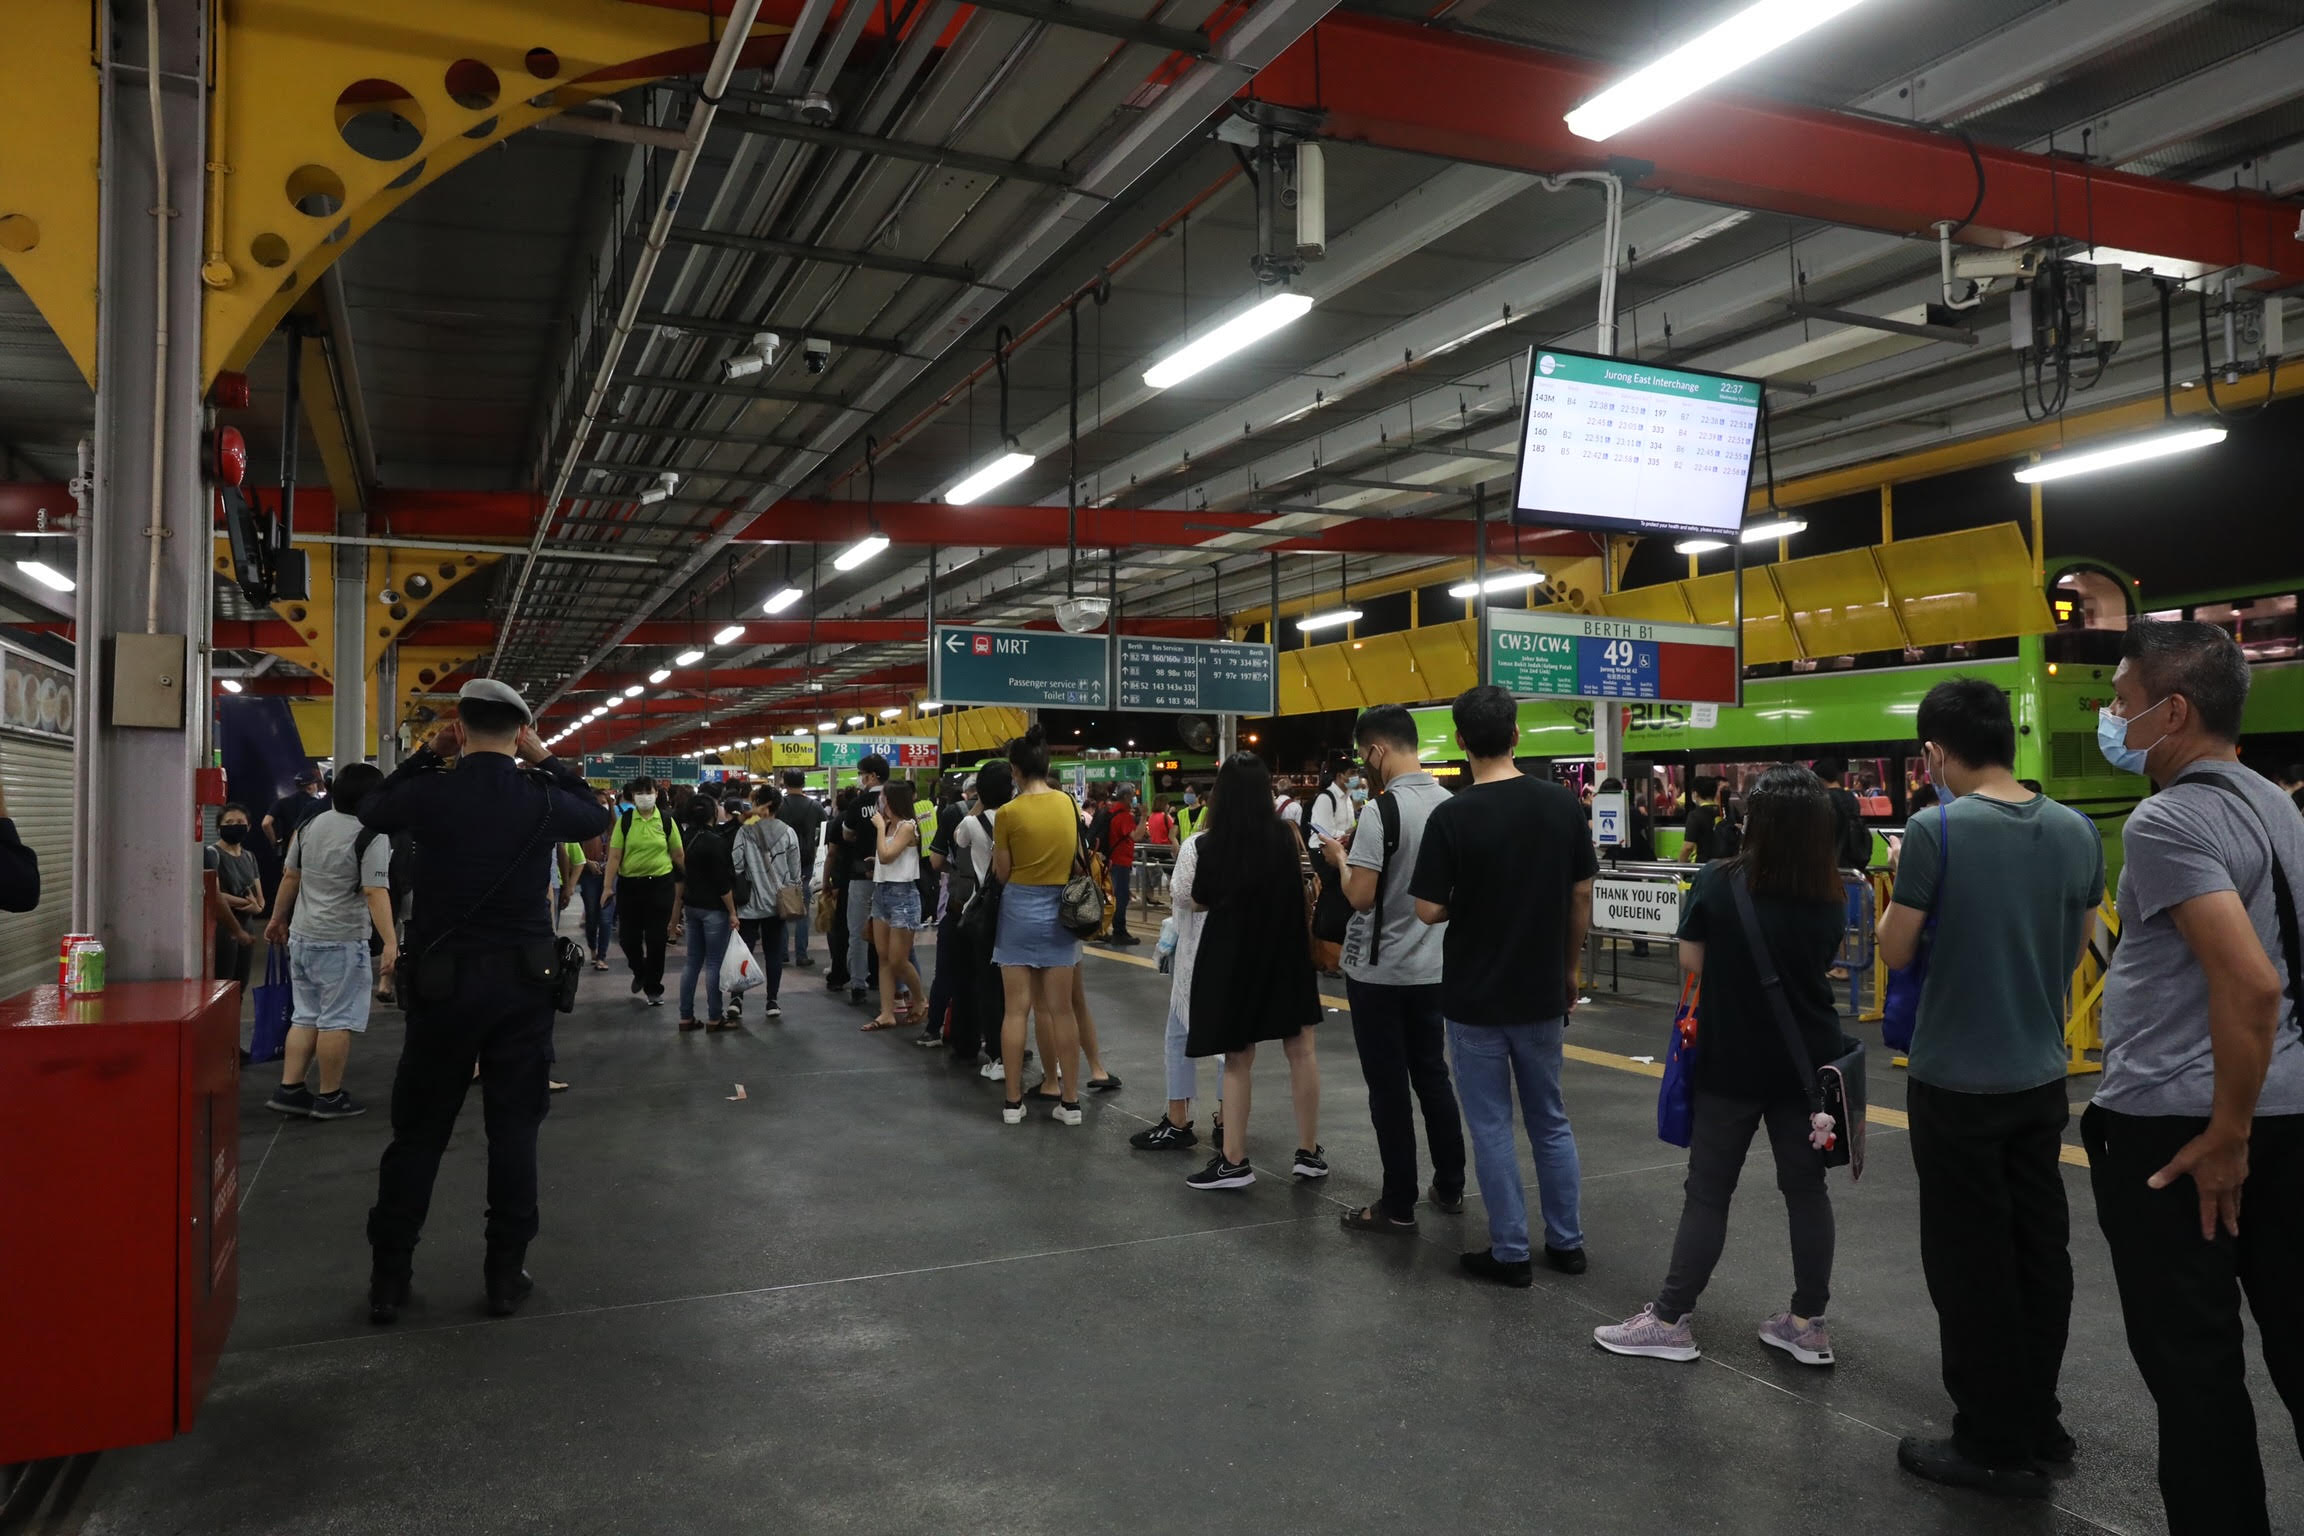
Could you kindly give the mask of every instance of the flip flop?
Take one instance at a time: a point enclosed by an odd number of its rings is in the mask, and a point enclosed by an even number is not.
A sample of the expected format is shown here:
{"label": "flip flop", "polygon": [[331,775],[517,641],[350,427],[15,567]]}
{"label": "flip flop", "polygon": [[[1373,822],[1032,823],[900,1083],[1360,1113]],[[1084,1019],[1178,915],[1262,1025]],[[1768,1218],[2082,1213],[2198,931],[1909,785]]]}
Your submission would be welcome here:
{"label": "flip flop", "polygon": [[1091,1093],[1107,1093],[1117,1091],[1123,1086],[1118,1074],[1108,1074],[1101,1078],[1090,1078],[1085,1086]]}
{"label": "flip flop", "polygon": [[875,1032],[888,1030],[904,1027],[901,1020],[890,1020],[884,1021],[874,1017],[860,1026],[860,1032]]}

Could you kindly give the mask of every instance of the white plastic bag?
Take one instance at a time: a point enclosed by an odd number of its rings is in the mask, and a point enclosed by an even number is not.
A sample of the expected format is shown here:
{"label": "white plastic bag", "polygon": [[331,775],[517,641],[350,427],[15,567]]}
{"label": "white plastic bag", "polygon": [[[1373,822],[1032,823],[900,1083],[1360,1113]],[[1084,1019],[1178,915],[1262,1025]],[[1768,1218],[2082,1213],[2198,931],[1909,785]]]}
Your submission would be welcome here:
{"label": "white plastic bag", "polygon": [[1175,918],[1171,915],[1162,920],[1155,948],[1156,969],[1159,974],[1173,974],[1173,958],[1178,943]]}
{"label": "white plastic bag", "polygon": [[741,936],[731,933],[720,971],[719,984],[724,995],[732,999],[760,982],[762,978],[760,966]]}

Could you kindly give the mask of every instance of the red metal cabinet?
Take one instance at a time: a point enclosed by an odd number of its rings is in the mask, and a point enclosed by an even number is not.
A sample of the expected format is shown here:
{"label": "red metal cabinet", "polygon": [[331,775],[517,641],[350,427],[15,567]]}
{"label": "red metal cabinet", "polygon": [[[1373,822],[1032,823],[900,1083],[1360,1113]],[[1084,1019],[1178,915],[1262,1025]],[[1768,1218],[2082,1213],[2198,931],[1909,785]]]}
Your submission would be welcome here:
{"label": "red metal cabinet", "polygon": [[0,1002],[0,1464],[163,1440],[191,1427],[232,1324],[237,1298],[239,988],[211,981],[117,983],[98,996],[70,1000],[50,985]]}

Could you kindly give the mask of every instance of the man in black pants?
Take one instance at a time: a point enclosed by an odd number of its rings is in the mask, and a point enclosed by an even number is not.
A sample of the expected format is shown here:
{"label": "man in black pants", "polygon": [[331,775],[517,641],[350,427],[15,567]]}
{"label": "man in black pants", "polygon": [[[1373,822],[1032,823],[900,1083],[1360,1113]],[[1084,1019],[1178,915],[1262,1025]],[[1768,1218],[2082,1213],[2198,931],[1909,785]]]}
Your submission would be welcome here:
{"label": "man in black pants", "polygon": [[2304,822],[2276,786],[2239,764],[2235,750],[2252,671],[2229,633],[2205,622],[2136,622],[2126,632],[2098,744],[2116,768],[2145,772],[2160,788],[2128,817],[2118,906],[2123,932],[2107,978],[2103,1016],[2104,1070],[2082,1124],[2100,1223],[2110,1250],[2131,1350],[2159,1410],[2159,1483],[2172,1536],[2262,1536],[2271,1530],[2246,1367],[2240,1298],[2246,1293],[2269,1376],[2301,1432],[2304,1425],[2304,1132],[2304,1048],[2296,1013],[2304,970],[2295,903],[2304,890]]}
{"label": "man in black pants", "polygon": [[2087,818],[2021,786],[2011,774],[2016,737],[2007,696],[1988,680],[1956,679],[1934,687],[1919,706],[1917,728],[1931,780],[1958,798],[1912,819],[1899,855],[1893,902],[1877,927],[1882,960],[1895,967],[1911,964],[1930,920],[1936,924],[1909,1062],[1910,1143],[1920,1188],[1920,1258],[1939,1322],[1943,1382],[1957,1409],[1949,1440],[1903,1440],[1899,1462],[1920,1477],[2022,1497],[2047,1497],[2052,1489],[2040,1463],[2067,1465],[2075,1452],[2056,1394],[2074,1291],[2061,1148],[2068,1117],[2064,1024],[2069,978],[2089,943],[2103,887],[2102,839]]}
{"label": "man in black pants", "polygon": [[421,853],[406,952],[413,978],[401,997],[407,1028],[392,1093],[392,1140],[383,1154],[367,1229],[372,1251],[370,1320],[390,1324],[408,1299],[413,1253],[425,1221],[439,1163],[478,1063],[488,1144],[485,1292],[491,1312],[509,1316],[532,1289],[523,1261],[538,1228],[536,1135],[548,1105],[557,958],[548,899],[549,867],[563,843],[597,837],[611,820],[575,769],[551,756],[534,731],[527,705],[507,684],[484,678],[463,686],[458,720],[442,727],[361,804],[361,822],[378,833],[410,833]]}
{"label": "man in black pants", "polygon": [[1368,777],[1380,789],[1347,836],[1324,835],[1319,847],[1353,912],[1341,948],[1353,1030],[1384,1170],[1381,1202],[1341,1216],[1346,1230],[1414,1234],[1420,1181],[1410,1092],[1421,1102],[1434,1173],[1430,1199],[1445,1211],[1461,1210],[1465,1176],[1465,1142],[1445,1053],[1446,1025],[1439,996],[1446,925],[1419,922],[1409,886],[1427,819],[1448,795],[1418,761],[1419,732],[1407,709],[1388,704],[1365,711],[1356,721],[1354,737]]}
{"label": "man in black pants", "polygon": [[659,807],[657,787],[652,779],[639,778],[626,787],[633,808],[617,818],[609,842],[604,881],[604,900],[618,902],[621,946],[633,973],[631,990],[652,1006],[661,1006],[664,989],[665,956],[679,904],[679,880],[686,858],[678,825]]}

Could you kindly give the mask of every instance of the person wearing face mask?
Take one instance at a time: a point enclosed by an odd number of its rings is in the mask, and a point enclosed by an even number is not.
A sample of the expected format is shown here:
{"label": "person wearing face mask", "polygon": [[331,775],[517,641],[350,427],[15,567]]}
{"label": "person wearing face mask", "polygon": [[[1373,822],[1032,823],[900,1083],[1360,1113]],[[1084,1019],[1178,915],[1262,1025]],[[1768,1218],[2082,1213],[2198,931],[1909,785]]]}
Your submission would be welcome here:
{"label": "person wearing face mask", "polygon": [[1319,885],[1312,918],[1315,963],[1324,976],[1341,977],[1341,947],[1352,912],[1343,895],[1338,864],[1323,855],[1323,845],[1332,842],[1348,844],[1356,814],[1352,796],[1354,762],[1348,755],[1330,759],[1327,782],[1305,809],[1306,843]]}
{"label": "person wearing face mask", "polygon": [[1180,844],[1202,829],[1207,807],[1199,791],[1189,786],[1182,791],[1181,804],[1176,813],[1176,840]]}
{"label": "person wearing face mask", "polygon": [[1917,728],[1930,779],[1953,799],[1911,819],[1901,849],[1892,854],[1895,893],[1876,930],[1881,963],[1901,968],[1929,949],[1909,1067],[1910,1143],[1920,1191],[1919,1241],[1923,1271],[1939,1320],[1942,1379],[1956,1409],[1949,1439],[1902,1441],[1899,1462],[1921,1478],[2020,1497],[2047,1498],[2051,1486],[2041,1464],[2066,1465],[2075,1451],[2056,1396],[2073,1295],[2062,1151],[2068,1116],[2064,1025],[2070,978],[2089,942],[2105,880],[2102,839],[2088,818],[2022,786],[2012,774],[2016,734],[2006,693],[1989,681],[1964,677],[1936,685],[1918,707]]}
{"label": "person wearing face mask", "polygon": [[215,929],[214,978],[221,981],[236,981],[245,988],[250,975],[254,937],[246,923],[261,915],[265,906],[259,863],[246,844],[252,820],[246,806],[228,802],[219,812],[217,838],[204,852],[204,865],[218,874],[219,920]]}
{"label": "person wearing face mask", "polygon": [[652,779],[640,778],[628,786],[632,808],[618,817],[610,834],[604,880],[604,901],[618,903],[622,947],[632,972],[631,990],[652,1007],[662,1004],[666,950],[679,903],[679,873],[685,869],[685,846],[678,826],[658,805],[657,787]]}
{"label": "person wearing face mask", "polygon": [[2159,788],[2128,816],[2117,904],[2123,928],[2104,983],[2103,1072],[2081,1125],[2098,1217],[2110,1253],[2130,1347],[2158,1409],[2160,1491],[2173,1535],[2262,1536],[2271,1529],[2243,1344],[2242,1293],[2250,1305],[2267,1372],[2294,1417],[2304,1392],[2304,1339],[2293,1318],[2304,1287],[2304,1052],[2295,1003],[2304,974],[2295,912],[2304,881],[2304,823],[2285,794],[2236,759],[2252,668],[2229,632],[2201,621],[2131,623],[2098,731],[2102,754],[2120,770],[2145,773]]}

